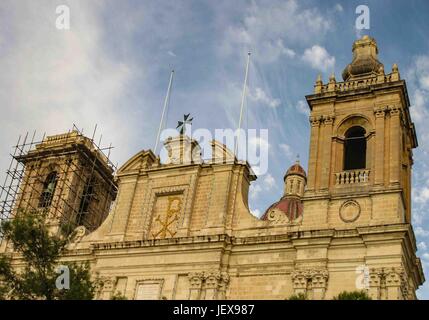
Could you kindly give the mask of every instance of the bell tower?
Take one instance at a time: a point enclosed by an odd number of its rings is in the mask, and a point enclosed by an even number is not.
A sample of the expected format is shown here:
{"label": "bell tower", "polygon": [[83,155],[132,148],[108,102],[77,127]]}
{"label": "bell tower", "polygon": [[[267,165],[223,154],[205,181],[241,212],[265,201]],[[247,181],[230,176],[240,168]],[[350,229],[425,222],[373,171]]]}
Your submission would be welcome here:
{"label": "bell tower", "polygon": [[73,228],[80,227],[82,233],[94,231],[106,218],[112,202],[116,198],[117,188],[113,173],[113,166],[103,152],[95,144],[92,139],[87,138],[77,131],[45,137],[42,141],[30,145],[28,151],[13,157],[22,170],[12,173],[13,177],[23,177],[11,184],[19,186],[9,215],[13,217],[18,212],[36,211],[46,213],[53,231],[60,225],[66,225]]}
{"label": "bell tower", "polygon": [[342,72],[343,82],[337,82],[334,75],[331,75],[327,84],[323,84],[319,75],[314,88],[314,94],[306,96],[310,111],[311,135],[307,187],[305,197],[310,207],[317,204],[325,211],[325,218],[320,221],[322,225],[345,226],[352,222],[356,224],[372,224],[411,223],[411,183],[412,149],[417,147],[416,132],[408,110],[410,105],[405,81],[400,78],[398,67],[395,63],[390,73],[386,74],[383,65],[378,59],[378,48],[375,39],[365,36],[353,43],[353,60]]}

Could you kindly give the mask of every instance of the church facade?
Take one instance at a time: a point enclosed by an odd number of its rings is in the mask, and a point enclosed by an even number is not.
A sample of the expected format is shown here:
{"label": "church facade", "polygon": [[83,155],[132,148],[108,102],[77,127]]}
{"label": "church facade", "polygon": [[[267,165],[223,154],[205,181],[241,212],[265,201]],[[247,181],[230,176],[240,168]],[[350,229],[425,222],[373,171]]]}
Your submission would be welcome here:
{"label": "church facade", "polygon": [[[314,92],[306,97],[310,110],[310,125],[309,162],[307,171],[297,162],[286,171],[283,196],[266,210],[261,219],[251,215],[248,203],[249,186],[256,177],[247,163],[236,160],[233,153],[220,143],[212,141],[212,160],[201,160],[198,143],[183,134],[164,141],[171,161],[164,163],[150,150],[140,152],[130,159],[114,174],[102,157],[91,148],[90,140],[75,132],[49,137],[20,160],[26,165],[24,183],[30,183],[36,167],[44,178],[40,181],[38,207],[49,208],[65,197],[79,209],[63,205],[54,206],[60,213],[56,223],[60,224],[63,218],[79,219],[78,235],[70,245],[65,261],[90,261],[93,269],[105,282],[96,298],[107,299],[119,292],[129,299],[285,299],[294,294],[303,293],[310,299],[330,299],[342,291],[367,290],[373,299],[416,299],[416,290],[425,281],[420,260],[416,255],[416,243],[411,222],[411,188],[412,150],[417,147],[416,132],[408,110],[410,105],[405,81],[401,79],[396,63],[388,74],[377,57],[378,48],[374,39],[365,36],[353,43],[353,61],[344,69],[342,82],[337,82],[333,74],[325,85],[319,76],[314,87]],[[88,191],[88,183],[80,185],[71,172],[66,176],[60,168],[72,164],[77,166],[84,161],[82,154],[92,161],[98,183],[95,187],[102,196],[83,201],[82,192]],[[24,206],[32,200],[21,193],[16,206]],[[64,179],[73,185],[74,192],[62,187]],[[3,242],[0,251],[12,250]],[[90,214],[92,207],[99,209]]]}

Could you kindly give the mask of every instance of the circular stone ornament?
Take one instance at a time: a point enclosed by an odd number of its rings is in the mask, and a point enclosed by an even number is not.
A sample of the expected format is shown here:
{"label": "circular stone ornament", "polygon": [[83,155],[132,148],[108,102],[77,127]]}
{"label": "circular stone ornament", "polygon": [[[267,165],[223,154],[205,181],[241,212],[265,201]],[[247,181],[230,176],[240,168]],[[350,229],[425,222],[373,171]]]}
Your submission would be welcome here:
{"label": "circular stone ornament", "polygon": [[341,206],[339,211],[340,217],[344,222],[353,222],[357,220],[360,215],[361,210],[360,206],[358,202],[354,200],[349,200],[344,202]]}

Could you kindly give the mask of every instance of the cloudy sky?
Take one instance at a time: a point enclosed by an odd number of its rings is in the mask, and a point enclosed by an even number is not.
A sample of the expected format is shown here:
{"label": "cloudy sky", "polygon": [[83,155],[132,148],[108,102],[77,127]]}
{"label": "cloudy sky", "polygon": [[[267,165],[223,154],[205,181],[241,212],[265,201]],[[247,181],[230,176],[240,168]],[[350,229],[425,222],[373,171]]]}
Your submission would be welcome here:
{"label": "cloudy sky", "polygon": [[[249,76],[249,91],[243,123],[246,128],[268,129],[269,169],[252,187],[250,194],[250,207],[258,215],[282,195],[283,175],[298,153],[305,168],[307,163],[309,135],[308,112],[304,96],[311,93],[317,74],[321,73],[325,83],[333,71],[340,80],[342,68],[351,61],[351,44],[361,34],[355,29],[356,9],[360,1],[248,1],[148,1],[82,0],[62,1],[0,0],[0,167],[6,170],[10,148],[19,135],[27,131],[54,134],[68,131],[74,123],[90,135],[96,123],[104,141],[115,146],[111,158],[120,165],[139,150],[153,147],[171,68],[176,71],[166,125],[173,128],[185,112],[194,116],[193,128],[237,128],[242,87],[247,51],[252,52]],[[425,269],[429,271],[429,186],[427,165],[429,128],[424,122],[428,120],[429,80],[429,39],[427,35],[429,4],[425,1],[379,1],[364,1],[370,7],[370,29],[367,33],[377,39],[381,60],[388,72],[393,63],[398,63],[401,75],[407,82],[420,145],[414,154],[415,160],[413,179],[413,219],[419,250]],[[56,7],[65,4],[70,8],[70,30],[56,29]],[[427,283],[419,292],[420,298],[429,298],[429,287]]]}

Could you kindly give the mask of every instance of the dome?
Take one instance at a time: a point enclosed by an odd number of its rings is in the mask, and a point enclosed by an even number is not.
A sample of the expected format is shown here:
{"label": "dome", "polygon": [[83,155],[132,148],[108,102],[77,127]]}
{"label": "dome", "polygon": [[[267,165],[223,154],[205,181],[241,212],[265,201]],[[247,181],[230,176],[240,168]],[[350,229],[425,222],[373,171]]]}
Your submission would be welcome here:
{"label": "dome", "polygon": [[346,81],[350,80],[356,77],[360,77],[368,75],[374,75],[380,73],[384,68],[383,64],[379,62],[377,57],[378,51],[377,45],[375,39],[365,35],[360,39],[356,40],[353,45],[353,61],[346,66],[342,74],[343,80]]}
{"label": "dome", "polygon": [[300,164],[298,160],[297,162],[290,167],[287,171],[284,178],[285,180],[287,176],[292,175],[299,175],[305,178],[306,180],[306,173],[305,171]]}
{"label": "dome", "polygon": [[291,221],[295,220],[301,216],[303,212],[303,205],[300,199],[298,198],[283,197],[281,200],[275,203],[268,208],[265,212],[261,218],[263,220],[268,220],[268,217],[271,211],[276,210],[278,210],[284,213],[288,218]]}

